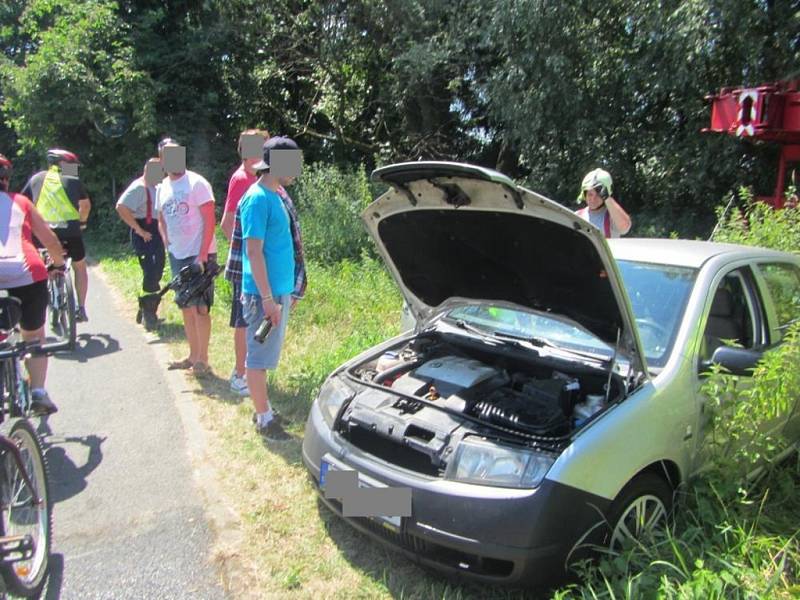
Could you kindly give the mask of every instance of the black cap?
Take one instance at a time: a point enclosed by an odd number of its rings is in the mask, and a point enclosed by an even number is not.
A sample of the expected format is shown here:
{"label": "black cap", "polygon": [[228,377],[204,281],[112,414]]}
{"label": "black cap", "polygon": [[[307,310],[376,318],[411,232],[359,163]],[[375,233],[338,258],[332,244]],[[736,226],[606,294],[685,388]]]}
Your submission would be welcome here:
{"label": "black cap", "polygon": [[269,152],[272,150],[298,150],[300,149],[296,142],[289,137],[281,136],[276,136],[268,139],[263,146],[263,156],[262,161],[252,166],[255,171],[260,171],[269,170],[270,166],[269,159]]}

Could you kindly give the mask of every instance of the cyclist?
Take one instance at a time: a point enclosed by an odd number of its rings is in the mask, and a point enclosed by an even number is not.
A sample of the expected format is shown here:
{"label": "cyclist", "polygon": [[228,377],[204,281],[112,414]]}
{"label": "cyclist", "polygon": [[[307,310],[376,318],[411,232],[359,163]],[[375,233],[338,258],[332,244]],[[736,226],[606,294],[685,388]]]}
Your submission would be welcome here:
{"label": "cyclist", "polygon": [[[47,280],[48,270],[33,243],[34,234],[47,249],[53,261],[52,269],[63,271],[64,267],[62,246],[43,218],[28,198],[20,194],[9,194],[9,181],[12,169],[12,162],[0,153],[0,289],[6,289],[9,295],[20,300],[22,312],[20,327],[24,341],[45,342],[44,328],[48,301]],[[47,355],[28,358],[25,363],[30,377],[33,410],[41,415],[56,412],[57,408],[44,388],[47,368]]]}
{"label": "cyclist", "polygon": [[80,163],[77,155],[66,150],[53,148],[47,151],[48,170],[35,173],[27,182],[21,193],[33,201],[39,212],[56,234],[72,262],[74,273],[74,281],[78,302],[75,322],[84,322],[88,320],[85,308],[88,286],[88,275],[82,231],[86,226],[91,207],[91,203],[85,188],[77,176],[70,175],[63,172],[69,166],[75,174]]}

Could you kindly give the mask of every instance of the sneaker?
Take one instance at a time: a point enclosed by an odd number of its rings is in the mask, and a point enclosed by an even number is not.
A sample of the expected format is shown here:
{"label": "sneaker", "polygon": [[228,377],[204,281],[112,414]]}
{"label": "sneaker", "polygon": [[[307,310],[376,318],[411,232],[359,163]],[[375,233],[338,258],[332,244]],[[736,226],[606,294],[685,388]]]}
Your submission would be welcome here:
{"label": "sneaker", "polygon": [[76,310],[75,322],[88,322],[88,317],[84,307],[80,306]]}
{"label": "sneaker", "polygon": [[[272,408],[272,416],[273,414],[272,422],[275,422],[283,426],[284,420],[282,414],[278,412],[275,408]],[[253,424],[256,425],[257,423],[257,414],[254,412],[251,419]]]}
{"label": "sneaker", "polygon": [[48,393],[44,390],[35,390],[31,392],[31,412],[37,416],[44,416],[52,414],[59,410],[49,397]]}
{"label": "sneaker", "polygon": [[229,380],[230,384],[230,389],[234,392],[241,396],[248,396],[249,392],[245,376],[238,376],[235,371],[231,375]]}
{"label": "sneaker", "polygon": [[274,418],[266,426],[262,427],[256,426],[256,432],[268,441],[286,441],[292,438]]}

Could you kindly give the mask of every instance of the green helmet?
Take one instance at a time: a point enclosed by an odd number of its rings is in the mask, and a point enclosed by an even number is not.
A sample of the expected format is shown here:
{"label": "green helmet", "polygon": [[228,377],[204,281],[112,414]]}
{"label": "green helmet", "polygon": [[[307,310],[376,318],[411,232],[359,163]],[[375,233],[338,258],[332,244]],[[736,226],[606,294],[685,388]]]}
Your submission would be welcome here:
{"label": "green helmet", "polygon": [[577,200],[582,201],[584,197],[584,191],[591,189],[595,189],[605,201],[612,193],[612,187],[613,181],[611,175],[603,169],[598,168],[588,172],[583,179]]}

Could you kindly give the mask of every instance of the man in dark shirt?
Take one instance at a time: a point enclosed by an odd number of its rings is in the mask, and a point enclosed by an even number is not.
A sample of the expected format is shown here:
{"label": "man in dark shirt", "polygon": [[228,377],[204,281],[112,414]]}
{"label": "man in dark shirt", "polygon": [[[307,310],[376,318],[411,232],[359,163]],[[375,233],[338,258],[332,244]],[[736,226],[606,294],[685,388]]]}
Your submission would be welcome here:
{"label": "man in dark shirt", "polygon": [[49,149],[47,155],[49,170],[36,173],[28,180],[21,193],[33,201],[40,213],[59,239],[66,253],[72,260],[75,287],[78,298],[78,307],[76,313],[76,321],[81,322],[88,320],[85,309],[88,286],[88,276],[82,232],[85,227],[91,208],[91,203],[87,192],[77,175],[78,157],[74,153],[60,149]]}

